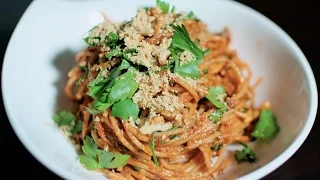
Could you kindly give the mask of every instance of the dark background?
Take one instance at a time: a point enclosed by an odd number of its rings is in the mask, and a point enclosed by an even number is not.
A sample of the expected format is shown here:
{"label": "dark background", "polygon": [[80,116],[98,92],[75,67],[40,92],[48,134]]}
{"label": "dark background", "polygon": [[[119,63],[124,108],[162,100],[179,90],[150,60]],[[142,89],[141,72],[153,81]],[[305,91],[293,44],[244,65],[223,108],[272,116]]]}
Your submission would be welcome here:
{"label": "dark background", "polygon": [[[319,66],[315,64],[319,60],[320,42],[319,34],[320,18],[320,5],[319,0],[306,0],[302,1],[284,0],[241,0],[240,2],[258,11],[268,17],[286,31],[296,42],[305,54],[311,65],[316,77],[319,78]],[[23,179],[42,177],[56,179],[61,179],[48,170],[32,157],[17,138],[10,125],[3,107],[2,96],[1,97],[0,106],[1,118],[1,147],[2,156],[1,161],[5,168],[4,173],[9,173],[8,169],[19,169],[14,173],[6,174],[12,179],[19,178],[21,175],[20,169],[28,170],[27,173],[23,173]],[[315,123],[310,134],[299,150],[284,164],[279,168],[264,178],[265,180],[278,179],[320,179],[320,161],[319,157],[320,151],[318,148],[317,136],[320,136],[320,122],[318,114]],[[0,0],[0,58],[1,68],[6,47],[12,33],[21,16],[32,0]],[[10,160],[3,160],[4,156],[10,157]]]}

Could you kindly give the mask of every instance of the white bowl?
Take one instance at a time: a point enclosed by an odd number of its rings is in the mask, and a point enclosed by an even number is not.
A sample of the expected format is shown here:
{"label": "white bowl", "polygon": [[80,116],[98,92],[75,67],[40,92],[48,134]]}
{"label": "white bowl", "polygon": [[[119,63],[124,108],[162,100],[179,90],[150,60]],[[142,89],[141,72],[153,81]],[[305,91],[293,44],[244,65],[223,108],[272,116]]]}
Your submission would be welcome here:
{"label": "white bowl", "polygon": [[[24,13],[12,36],[5,55],[2,74],[2,88],[4,103],[11,125],[21,141],[36,159],[53,172],[66,179],[105,179],[101,174],[88,171],[77,162],[77,155],[74,149],[62,135],[51,118],[52,114],[62,108],[67,108],[68,102],[62,93],[66,78],[67,71],[75,64],[74,54],[86,46],[81,37],[84,33],[99,21],[98,12],[104,12],[114,21],[127,20],[134,16],[137,7],[144,5],[155,5],[153,1],[148,0],[134,1],[117,0],[99,1],[71,1],[49,0],[47,1],[34,1]],[[256,93],[256,105],[261,104],[265,100],[270,100],[278,120],[281,130],[277,137],[268,144],[257,144],[255,150],[259,160],[253,164],[245,163],[231,168],[220,178],[258,179],[273,171],[290,158],[305,140],[311,129],[315,118],[317,107],[317,89],[313,73],[306,58],[299,48],[289,36],[274,23],[254,10],[233,1],[222,1],[202,0],[196,1],[176,0],[172,2],[180,10],[188,11],[192,9],[197,16],[208,24],[212,31],[221,31],[226,25],[230,28],[232,35],[232,47],[236,49],[242,59],[250,64],[253,71],[253,81],[260,77],[265,78]]]}

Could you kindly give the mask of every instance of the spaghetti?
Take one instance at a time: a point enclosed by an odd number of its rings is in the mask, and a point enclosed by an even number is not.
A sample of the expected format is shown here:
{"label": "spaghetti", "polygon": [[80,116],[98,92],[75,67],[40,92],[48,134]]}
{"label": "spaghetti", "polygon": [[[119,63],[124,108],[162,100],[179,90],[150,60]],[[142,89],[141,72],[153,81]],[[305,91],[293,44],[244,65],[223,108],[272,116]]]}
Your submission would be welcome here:
{"label": "spaghetti", "polygon": [[[231,159],[222,157],[228,143],[246,143],[250,141],[253,128],[253,122],[258,119],[261,109],[270,108],[267,102],[259,108],[254,108],[255,87],[261,80],[251,87],[249,83],[251,76],[251,71],[248,65],[239,58],[236,52],[228,47],[231,40],[230,33],[228,29],[216,34],[210,32],[205,24],[192,14],[185,15],[166,11],[160,6],[154,8],[140,9],[136,17],[131,21],[119,24],[113,24],[109,22],[103,22],[88,33],[86,41],[90,46],[77,54],[76,58],[78,65],[71,70],[68,75],[69,79],[65,88],[65,95],[76,104],[75,116],[81,121],[81,130],[71,135],[75,143],[86,146],[86,138],[91,139],[100,151],[128,155],[124,163],[118,167],[100,165],[91,169],[101,172],[111,179],[208,179],[218,176],[228,165]],[[196,46],[195,51],[179,46],[178,34],[179,30],[186,40],[189,36],[192,43],[186,44]],[[130,87],[128,93],[125,98],[111,101],[112,96],[115,86],[119,86],[118,95]],[[90,158],[96,161],[102,161],[98,153]],[[93,93],[94,90],[102,90],[99,95]],[[183,34],[183,29],[187,30],[187,35]],[[131,80],[127,72],[133,74]],[[125,86],[121,86],[121,81],[125,81]],[[138,88],[132,88],[136,82]],[[193,62],[200,62],[192,67]],[[202,50],[197,54],[197,48]],[[197,59],[203,55],[202,60]],[[126,68],[123,61],[127,63]]]}

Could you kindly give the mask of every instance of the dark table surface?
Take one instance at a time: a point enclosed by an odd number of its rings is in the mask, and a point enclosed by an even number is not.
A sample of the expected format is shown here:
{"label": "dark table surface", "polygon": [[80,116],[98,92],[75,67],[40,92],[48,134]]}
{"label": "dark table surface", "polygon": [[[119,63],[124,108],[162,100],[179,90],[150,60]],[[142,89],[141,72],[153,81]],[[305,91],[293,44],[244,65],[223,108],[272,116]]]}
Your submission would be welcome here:
{"label": "dark table surface", "polygon": [[[319,66],[315,64],[319,60],[320,42],[319,33],[320,19],[320,5],[319,0],[306,0],[302,1],[284,0],[241,0],[240,2],[260,12],[275,22],[291,36],[300,47],[305,54],[311,65],[317,79],[319,76]],[[27,173],[23,173],[23,178],[30,179],[41,177],[56,179],[61,179],[43,166],[28,152],[17,138],[10,125],[3,107],[3,103],[1,98],[1,105],[0,109],[1,113],[1,144],[2,150],[4,158],[11,158],[5,161],[1,159],[2,163],[5,167],[4,173],[8,172],[11,179],[20,178],[21,173],[12,173],[6,170],[19,168],[28,169]],[[320,134],[320,120],[318,114],[316,120],[311,132],[306,140],[297,152],[285,163],[279,168],[264,178],[265,180],[278,179],[320,179],[320,161],[319,157],[320,151],[318,148],[319,141],[315,141]],[[1,68],[6,47],[12,33],[19,19],[32,0],[1,0],[0,5],[0,56]]]}

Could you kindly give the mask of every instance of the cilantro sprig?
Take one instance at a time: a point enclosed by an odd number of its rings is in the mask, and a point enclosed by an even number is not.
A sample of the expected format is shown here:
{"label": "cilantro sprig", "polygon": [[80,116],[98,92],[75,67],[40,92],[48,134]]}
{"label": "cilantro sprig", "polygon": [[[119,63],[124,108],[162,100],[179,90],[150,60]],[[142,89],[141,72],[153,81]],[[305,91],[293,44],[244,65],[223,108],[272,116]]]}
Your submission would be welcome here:
{"label": "cilantro sprig", "polygon": [[84,140],[84,145],[82,146],[82,150],[84,154],[85,155],[80,155],[79,158],[80,163],[84,165],[87,169],[92,170],[96,169],[103,168],[111,169],[120,167],[126,165],[128,160],[130,157],[130,155],[115,153],[109,152],[99,149],[98,148],[91,137],[87,136],[86,136]]}
{"label": "cilantro sprig", "polygon": [[254,152],[245,144],[241,144],[245,147],[240,151],[238,149],[235,154],[236,159],[238,162],[239,163],[246,161],[250,162],[251,163],[255,162],[256,161],[256,157]]}
{"label": "cilantro sprig", "polygon": [[69,126],[71,130],[70,133],[72,134],[79,133],[82,129],[82,122],[79,120],[77,120],[76,116],[70,112],[63,110],[59,112],[61,113],[54,114],[52,117],[54,121],[58,126],[58,127],[65,126]]}
{"label": "cilantro sprig", "polygon": [[260,114],[259,119],[252,133],[252,136],[258,139],[267,139],[273,137],[278,133],[280,129],[278,125],[277,126],[276,118],[272,110],[268,109],[263,109]]}

